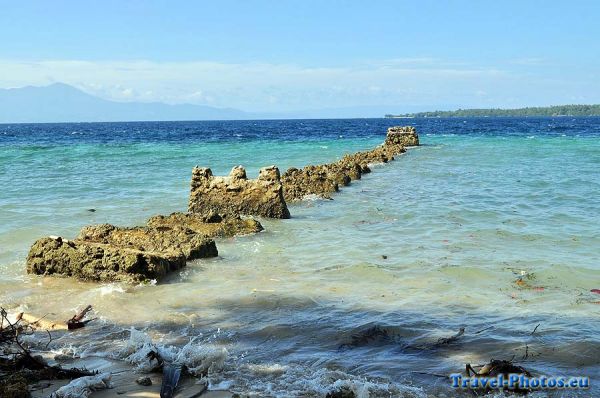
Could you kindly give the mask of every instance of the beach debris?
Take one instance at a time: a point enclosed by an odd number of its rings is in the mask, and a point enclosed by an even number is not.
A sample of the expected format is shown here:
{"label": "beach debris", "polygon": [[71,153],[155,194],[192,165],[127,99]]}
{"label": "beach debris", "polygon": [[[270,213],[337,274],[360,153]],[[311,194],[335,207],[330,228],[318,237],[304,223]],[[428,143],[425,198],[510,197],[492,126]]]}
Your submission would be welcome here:
{"label": "beach debris", "polygon": [[96,212],[96,209],[92,208],[86,210],[89,212]]}
{"label": "beach debris", "polygon": [[600,294],[600,289],[592,289],[589,291],[596,294]]}
{"label": "beach debris", "polygon": [[456,334],[449,337],[439,338],[437,342],[434,345],[434,347],[439,347],[443,345],[447,345],[456,342],[459,338],[463,336],[465,332],[465,328],[463,327],[462,326]]}
{"label": "beach debris", "polygon": [[178,364],[167,364],[163,366],[163,378],[161,386],[160,397],[163,398],[169,398],[173,397],[179,381],[181,374],[182,366]]}
{"label": "beach debris", "polygon": [[[66,369],[56,365],[51,366],[39,355],[34,355],[24,344],[21,340],[21,336],[32,335],[36,330],[36,322],[30,323],[24,320],[23,314],[17,314],[12,321],[4,308],[0,308],[0,345],[3,349],[0,355],[0,397],[12,397],[29,396],[27,385],[43,380],[64,379],[73,379],[85,376],[94,376],[93,372],[83,369],[74,368]],[[51,341],[53,337],[48,333]]]}
{"label": "beach debris", "polygon": [[[479,370],[474,369],[468,362],[465,366],[466,374],[468,377],[477,376],[498,377],[501,373],[507,380],[510,374],[517,374],[532,377],[531,373],[523,367],[515,364],[511,361],[505,360],[498,360],[492,359],[490,362],[482,366],[479,366]],[[519,388],[517,382],[517,388],[509,390],[518,393],[526,393],[531,390]]]}
{"label": "beach debris", "polygon": [[112,388],[111,379],[111,374],[106,373],[95,375],[81,377],[73,380],[67,385],[60,388],[51,395],[50,398],[87,398],[95,391]]}
{"label": "beach debris", "polygon": [[[532,284],[532,282],[536,280],[536,276],[534,273],[528,272],[522,269],[518,274],[517,278],[515,279],[514,284],[521,289],[537,291],[544,291],[546,287]],[[513,273],[517,273],[514,270]]]}
{"label": "beach debris", "polygon": [[383,258],[381,259],[385,259],[384,260],[389,258],[387,257],[389,256],[385,255],[380,256]]}
{"label": "beach debris", "polygon": [[96,319],[96,318],[91,319],[87,320],[83,320],[88,312],[92,310],[92,306],[88,304],[83,310],[76,314],[70,319],[67,322],[67,326],[69,330],[78,329],[83,327],[88,323]]}
{"label": "beach debris", "polygon": [[246,170],[241,166],[235,166],[227,177],[213,176],[210,168],[195,167],[192,172],[191,187],[188,210],[191,213],[205,214],[213,212],[230,216],[250,215],[284,219],[290,218],[290,213],[284,199],[280,173],[276,166],[271,166],[260,169],[258,179],[247,179]]}

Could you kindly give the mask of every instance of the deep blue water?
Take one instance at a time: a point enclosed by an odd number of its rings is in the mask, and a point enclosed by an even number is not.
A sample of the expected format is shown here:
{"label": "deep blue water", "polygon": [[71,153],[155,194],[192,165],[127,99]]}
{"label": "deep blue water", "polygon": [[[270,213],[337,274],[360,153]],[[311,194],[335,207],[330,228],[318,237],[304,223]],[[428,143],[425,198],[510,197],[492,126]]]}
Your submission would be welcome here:
{"label": "deep blue water", "polygon": [[520,136],[541,135],[545,136],[600,137],[600,117],[555,117],[553,118],[434,118],[412,119],[356,119],[292,120],[236,121],[155,122],[88,123],[30,124],[0,124],[0,145],[44,146],[89,143],[99,144],[168,143],[211,142],[265,140],[286,141],[294,141],[336,139],[342,135],[347,138],[369,138],[380,135],[388,127],[396,125],[414,125],[421,134],[454,134],[480,136]]}

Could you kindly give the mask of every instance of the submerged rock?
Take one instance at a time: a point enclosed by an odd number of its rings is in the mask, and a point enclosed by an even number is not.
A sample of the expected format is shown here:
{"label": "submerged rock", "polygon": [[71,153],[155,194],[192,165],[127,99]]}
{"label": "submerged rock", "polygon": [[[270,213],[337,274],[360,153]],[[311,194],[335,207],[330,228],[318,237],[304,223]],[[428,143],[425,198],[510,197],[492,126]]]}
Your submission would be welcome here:
{"label": "submerged rock", "polygon": [[147,226],[157,228],[168,227],[172,228],[177,227],[185,228],[208,237],[230,237],[255,233],[262,231],[263,227],[258,221],[252,218],[242,218],[239,216],[227,216],[223,219],[221,215],[216,215],[222,220],[219,222],[214,222],[206,221],[206,216],[193,213],[185,213],[177,212],[166,216],[160,215],[151,217],[147,222]]}
{"label": "submerged rock", "polygon": [[290,218],[290,214],[283,196],[283,189],[278,168],[274,166],[267,167],[260,170],[258,179],[248,179],[244,168],[240,166],[235,166],[227,177],[213,176],[211,169],[195,167],[192,173],[191,190],[188,209],[190,213],[196,213],[200,214],[215,213],[228,216],[253,215],[274,218]]}

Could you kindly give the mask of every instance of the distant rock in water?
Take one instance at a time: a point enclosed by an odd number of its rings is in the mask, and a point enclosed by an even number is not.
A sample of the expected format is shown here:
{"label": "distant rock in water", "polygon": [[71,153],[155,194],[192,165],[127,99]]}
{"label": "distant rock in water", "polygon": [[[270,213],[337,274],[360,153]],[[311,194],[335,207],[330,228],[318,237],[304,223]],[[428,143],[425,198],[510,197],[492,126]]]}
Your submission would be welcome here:
{"label": "distant rock in water", "polygon": [[213,176],[211,169],[195,167],[192,173],[191,189],[188,209],[190,213],[204,214],[213,213],[230,216],[251,215],[285,219],[290,218],[290,213],[284,199],[279,170],[274,166],[266,167],[260,170],[258,179],[248,179],[245,170],[242,166],[235,166],[227,177]]}
{"label": "distant rock in water", "polygon": [[415,127],[411,126],[396,126],[388,128],[385,144],[388,145],[419,146],[419,139]]}
{"label": "distant rock in water", "polygon": [[384,144],[370,150],[346,155],[336,162],[322,165],[310,165],[301,169],[293,168],[288,169],[282,176],[285,200],[289,202],[301,200],[310,195],[316,195],[322,198],[331,199],[331,194],[338,191],[339,187],[349,185],[351,181],[360,179],[363,174],[371,172],[370,164],[383,163],[393,160],[395,156],[405,152],[405,146],[419,145],[418,136],[414,127],[391,127],[388,131]]}

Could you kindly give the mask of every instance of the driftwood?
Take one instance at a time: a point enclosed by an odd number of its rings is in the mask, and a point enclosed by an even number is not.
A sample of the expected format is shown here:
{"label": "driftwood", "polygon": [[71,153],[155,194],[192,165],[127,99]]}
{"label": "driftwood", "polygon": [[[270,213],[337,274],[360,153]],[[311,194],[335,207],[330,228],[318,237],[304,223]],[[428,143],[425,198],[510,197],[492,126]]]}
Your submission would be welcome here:
{"label": "driftwood", "polygon": [[78,329],[83,327],[88,323],[94,320],[96,318],[94,318],[84,321],[83,320],[87,313],[92,310],[92,306],[88,305],[81,311],[75,315],[69,320],[67,322],[67,326],[69,330]]}
{"label": "driftwood", "polygon": [[[5,309],[0,307],[0,344],[4,349],[4,354],[0,356],[0,397],[29,397],[28,384],[42,380],[61,379],[73,379],[96,374],[84,369],[73,368],[65,369],[57,365],[51,367],[40,355],[33,355],[21,340],[21,336],[33,334],[41,319],[29,323],[23,313],[17,315],[15,321],[11,322]],[[48,331],[51,341],[52,337]]]}
{"label": "driftwood", "polygon": [[[513,362],[506,360],[496,360],[492,359],[489,363],[484,365],[477,371],[468,362],[465,367],[467,377],[476,376],[480,377],[484,376],[491,377],[496,377],[502,374],[507,380],[510,374],[521,374],[530,377],[532,376],[530,372],[523,367],[515,364]],[[509,390],[512,392],[524,394],[530,392],[530,390],[518,387]]]}
{"label": "driftwood", "polygon": [[439,338],[437,342],[434,345],[434,347],[438,347],[444,345],[450,344],[456,341],[463,335],[464,335],[465,329],[464,327],[461,327],[458,332],[454,335],[449,337],[443,338]]}

